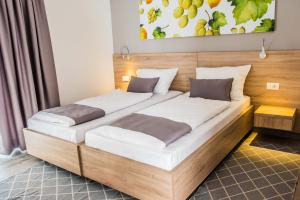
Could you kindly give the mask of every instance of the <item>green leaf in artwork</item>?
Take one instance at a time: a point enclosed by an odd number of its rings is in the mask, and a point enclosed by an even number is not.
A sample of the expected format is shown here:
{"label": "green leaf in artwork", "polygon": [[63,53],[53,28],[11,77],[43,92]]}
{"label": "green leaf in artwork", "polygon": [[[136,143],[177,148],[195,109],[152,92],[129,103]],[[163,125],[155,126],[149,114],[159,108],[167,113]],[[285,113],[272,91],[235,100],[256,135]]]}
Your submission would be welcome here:
{"label": "green leaf in artwork", "polygon": [[258,33],[263,32],[267,32],[274,31],[275,29],[275,20],[267,19],[263,19],[259,27],[258,25],[253,31],[253,32]]}
{"label": "green leaf in artwork", "polygon": [[233,11],[233,14],[237,25],[243,23],[244,23],[252,19],[254,21],[255,21],[260,18],[261,18],[267,13],[269,6],[272,2],[272,0],[229,0],[227,1],[232,3],[230,4],[235,7]]}
{"label": "green leaf in artwork", "polygon": [[219,30],[219,28],[226,25],[227,23],[226,17],[224,13],[217,11],[216,11],[212,14],[213,20],[212,18],[209,22],[210,27],[215,30]]}

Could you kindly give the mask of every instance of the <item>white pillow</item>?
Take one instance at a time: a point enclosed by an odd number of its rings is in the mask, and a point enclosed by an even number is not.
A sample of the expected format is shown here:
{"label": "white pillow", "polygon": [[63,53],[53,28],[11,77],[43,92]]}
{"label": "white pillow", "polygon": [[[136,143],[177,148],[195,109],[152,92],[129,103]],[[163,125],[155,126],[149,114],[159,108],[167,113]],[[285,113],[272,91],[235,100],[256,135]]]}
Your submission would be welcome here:
{"label": "white pillow", "polygon": [[154,89],[154,93],[163,94],[167,94],[171,85],[172,82],[177,74],[178,68],[172,68],[170,69],[138,69],[137,72],[137,76],[141,78],[154,78],[159,77],[159,80],[157,84]]}
{"label": "white pillow", "polygon": [[201,67],[196,69],[196,78],[199,79],[225,79],[232,78],[234,79],[232,84],[231,95],[231,99],[234,100],[242,100],[244,95],[243,93],[245,81],[248,74],[251,68],[251,65],[244,65],[246,66],[232,67],[225,67],[209,68]]}

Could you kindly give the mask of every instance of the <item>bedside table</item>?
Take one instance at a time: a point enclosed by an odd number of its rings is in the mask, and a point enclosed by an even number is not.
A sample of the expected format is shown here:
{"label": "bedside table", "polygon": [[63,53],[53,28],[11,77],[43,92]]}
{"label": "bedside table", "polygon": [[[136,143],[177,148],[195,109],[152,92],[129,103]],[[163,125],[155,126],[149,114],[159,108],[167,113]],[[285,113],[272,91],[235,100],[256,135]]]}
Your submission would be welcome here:
{"label": "bedside table", "polygon": [[281,107],[273,106],[268,106],[262,105],[255,111],[254,116],[254,126],[258,128],[266,128],[282,130],[288,131],[292,131],[294,126],[296,113],[296,108]]}

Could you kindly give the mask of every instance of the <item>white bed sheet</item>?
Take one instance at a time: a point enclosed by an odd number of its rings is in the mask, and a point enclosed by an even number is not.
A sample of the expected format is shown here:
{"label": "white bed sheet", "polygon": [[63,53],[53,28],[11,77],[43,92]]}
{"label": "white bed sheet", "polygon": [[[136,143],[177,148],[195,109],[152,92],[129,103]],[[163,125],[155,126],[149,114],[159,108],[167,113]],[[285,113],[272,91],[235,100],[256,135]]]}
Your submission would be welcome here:
{"label": "white bed sheet", "polygon": [[[107,115],[117,111],[131,106],[144,101],[152,97],[154,93],[136,93],[128,92],[117,89],[102,95],[94,97],[84,99],[80,101],[75,102],[74,104],[84,105],[90,107],[102,109],[105,113]],[[42,121],[48,123],[52,123],[59,126],[70,127],[76,125],[75,120],[70,117],[65,116],[56,114],[50,112],[46,109],[35,114],[30,118]],[[122,101],[119,100],[122,99]]]}
{"label": "white bed sheet", "polygon": [[74,126],[70,127],[64,127],[45,122],[40,120],[34,119],[28,119],[28,129],[41,133],[59,138],[65,140],[78,144],[84,141],[86,132],[102,125],[106,125],[115,121],[132,113],[156,104],[170,99],[178,96],[182,94],[182,92],[176,91],[170,91],[165,95],[155,94],[150,98],[142,102],[121,110],[115,112],[107,115],[103,117],[89,122]]}
{"label": "white bed sheet", "polygon": [[198,127],[193,131],[189,134],[181,138],[164,149],[162,150],[154,150],[149,148],[132,145],[120,142],[116,140],[109,139],[96,134],[90,134],[86,135],[86,145],[90,147],[96,148],[108,152],[140,162],[147,164],[166,170],[170,171],[173,169],[185,159],[211,138],[219,131],[250,106],[250,98],[245,96],[241,101],[232,101],[230,107],[222,113],[211,119]]}
{"label": "white bed sheet", "polygon": [[[230,101],[224,101],[214,100],[199,98],[192,98],[186,95],[182,95],[165,102],[144,109],[135,113],[142,114],[147,116],[151,116],[158,117],[189,125],[192,131],[193,130],[210,119],[216,116],[221,113],[225,110],[230,107],[231,103]],[[143,147],[155,149],[162,149],[166,148],[166,143],[154,137],[144,133],[113,126],[108,125],[106,126],[101,126],[95,129],[92,129],[85,134],[88,135],[92,132],[103,137],[134,145],[139,145]]]}

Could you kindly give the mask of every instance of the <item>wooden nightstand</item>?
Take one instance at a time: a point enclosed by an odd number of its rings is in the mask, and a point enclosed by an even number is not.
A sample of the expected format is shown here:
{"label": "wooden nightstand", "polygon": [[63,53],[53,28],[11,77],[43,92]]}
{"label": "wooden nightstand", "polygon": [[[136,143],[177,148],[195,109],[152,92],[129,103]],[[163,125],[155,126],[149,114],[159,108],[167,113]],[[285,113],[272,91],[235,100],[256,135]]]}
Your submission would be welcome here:
{"label": "wooden nightstand", "polygon": [[254,126],[260,128],[268,128],[282,130],[288,131],[292,131],[294,126],[296,113],[296,108],[279,107],[273,106],[268,106],[262,105],[255,111],[254,118]]}

